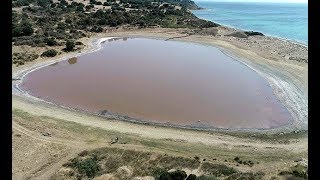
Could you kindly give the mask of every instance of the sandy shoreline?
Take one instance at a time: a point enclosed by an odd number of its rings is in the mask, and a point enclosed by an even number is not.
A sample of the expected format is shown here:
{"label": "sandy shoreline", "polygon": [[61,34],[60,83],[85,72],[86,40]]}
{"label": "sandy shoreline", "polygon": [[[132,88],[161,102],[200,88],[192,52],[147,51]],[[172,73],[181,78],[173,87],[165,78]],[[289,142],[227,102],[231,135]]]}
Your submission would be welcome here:
{"label": "sandy shoreline", "polygon": [[[268,34],[261,32],[262,33],[266,36],[274,38],[287,42],[295,44],[306,47],[308,47],[308,44],[304,42],[300,41],[302,42],[292,39],[284,38],[277,36],[269,34]],[[236,31],[252,31],[249,29],[239,29],[235,27],[229,25],[223,24],[216,22],[219,24],[230,29],[232,29]]]}
{"label": "sandy shoreline", "polygon": [[[267,131],[290,131],[298,129],[307,129],[307,98],[306,94],[300,86],[304,83],[299,79],[289,75],[291,73],[283,72],[284,68],[276,64],[278,62],[271,63],[265,60],[260,56],[260,62],[256,58],[253,62],[252,59],[257,57],[257,54],[253,54],[252,51],[240,49],[225,41],[217,40],[210,42],[208,42],[208,38],[199,36],[194,37],[188,36],[186,37],[172,40],[186,41],[200,44],[213,46],[219,49],[223,52],[232,57],[232,58],[241,62],[258,73],[267,80],[273,89],[275,94],[287,108],[294,118],[294,122],[288,125],[271,129],[263,129]],[[131,31],[113,32],[105,34],[101,34],[95,37],[88,39],[83,43],[87,45],[86,49],[79,53],[66,54],[56,59],[42,62],[38,62],[26,68],[19,70],[13,69],[13,78],[18,80],[13,81],[12,92],[13,94],[21,97],[32,98],[38,101],[44,101],[34,97],[32,97],[18,88],[19,83],[22,82],[24,76],[30,72],[47,65],[73,57],[82,55],[86,53],[97,51],[101,48],[100,43],[114,37],[139,37],[163,39],[178,37],[181,33],[172,31],[165,32],[162,28],[159,32],[145,32],[145,30],[135,31],[134,33]],[[260,129],[240,129],[243,130],[256,131]],[[281,62],[287,67],[292,65]],[[226,129],[214,129],[217,130],[228,130]],[[293,64],[293,68],[297,65]]]}

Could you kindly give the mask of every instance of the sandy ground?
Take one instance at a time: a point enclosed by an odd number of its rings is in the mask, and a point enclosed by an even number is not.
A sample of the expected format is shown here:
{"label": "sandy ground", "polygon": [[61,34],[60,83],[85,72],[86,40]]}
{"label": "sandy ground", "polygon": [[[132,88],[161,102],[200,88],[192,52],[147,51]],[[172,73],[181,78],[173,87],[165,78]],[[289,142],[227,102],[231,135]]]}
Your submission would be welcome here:
{"label": "sandy ground", "polygon": [[[88,150],[101,147],[111,146],[110,142],[112,138],[119,137],[124,143],[111,145],[116,147],[155,152],[161,152],[173,155],[190,157],[199,156],[210,160],[214,158],[216,162],[232,166],[244,172],[249,171],[262,171],[266,173],[266,179],[280,171],[295,165],[299,161],[306,161],[308,155],[307,151],[308,145],[307,136],[303,136],[295,138],[288,138],[288,143],[279,143],[276,141],[267,141],[256,139],[233,136],[217,132],[208,132],[170,128],[121,122],[114,120],[108,120],[80,112],[63,109],[57,106],[53,106],[43,102],[40,103],[35,100],[13,97],[14,106],[12,110],[17,111],[29,112],[27,116],[22,113],[13,112],[13,179],[48,179],[57,172],[61,168],[63,164],[83,150]],[[236,164],[230,162],[235,156],[240,156],[241,158],[261,162],[252,168],[245,166],[236,166]],[[148,142],[148,144],[144,143],[141,146],[141,141]],[[47,132],[51,136],[45,136]],[[224,162],[227,158],[228,162]]]}
{"label": "sandy ground", "polygon": [[[186,41],[208,45],[212,45],[219,48],[225,53],[244,63],[258,72],[269,82],[275,93],[293,115],[294,121],[290,125],[270,130],[255,130],[265,132],[287,132],[299,129],[307,129],[308,119],[307,92],[308,88],[307,77],[308,72],[307,55],[308,47],[269,37],[249,37],[245,39],[223,35],[235,30],[219,27],[217,36],[207,35],[190,35],[190,29],[175,29],[111,30],[105,33],[95,34],[89,38],[80,39],[86,46],[81,52],[75,52],[68,54],[64,53],[53,59],[39,59],[18,67],[13,66],[13,85],[12,89],[13,99],[13,108],[24,111],[36,116],[57,118],[70,122],[74,122],[94,128],[100,128],[107,131],[114,131],[123,134],[130,134],[142,138],[149,138],[156,142],[163,139],[170,139],[199,146],[206,145],[216,147],[224,147],[234,152],[243,151],[255,154],[264,153],[278,153],[286,156],[292,153],[296,154],[291,158],[307,158],[308,137],[291,141],[287,144],[274,143],[220,134],[213,132],[205,132],[147,125],[111,120],[59,107],[29,96],[25,93],[20,91],[17,87],[24,75],[34,69],[52,63],[92,51],[97,50],[99,39],[106,37],[143,37]],[[13,175],[14,179],[24,179],[28,177],[35,177],[32,179],[46,179],[64,163],[82,149],[102,146],[107,144],[105,143],[88,146],[82,140],[74,140],[70,142],[66,136],[46,142],[47,138],[36,135],[32,129],[17,123],[13,120],[13,132],[19,132],[33,138],[26,138],[22,140],[13,135]],[[274,168],[280,168],[287,167],[290,163],[277,159],[280,164],[274,163]],[[264,168],[265,172],[272,165],[265,164]],[[298,58],[307,60],[301,63],[293,59],[300,59]],[[50,157],[58,154],[53,160],[45,161]],[[40,157],[38,164],[31,159]],[[52,149],[52,154],[44,149]],[[69,135],[74,138],[78,136]],[[48,127],[51,131],[53,127]]]}
{"label": "sandy ground", "polygon": [[[135,134],[139,136],[147,138],[162,139],[175,139],[187,142],[208,144],[209,145],[220,145],[224,143],[227,143],[233,146],[247,145],[251,147],[264,148],[270,145],[254,141],[249,141],[245,142],[240,138],[219,135],[213,135],[207,132],[196,131],[171,128],[148,125],[137,124],[114,120],[106,120],[105,118],[97,117],[93,115],[88,115],[84,113],[80,113],[76,111],[72,111],[61,108],[57,106],[46,105],[45,103],[39,103],[40,106],[35,105],[36,101],[32,100],[26,101],[23,99],[18,97],[13,99],[14,107],[15,108],[22,110],[36,116],[44,116],[51,117],[68,121],[79,123],[83,125],[99,128],[106,130],[113,131],[117,131],[123,133],[131,134]],[[273,145],[273,147],[279,148],[283,148],[289,151],[299,152],[303,152],[307,150],[307,142],[302,142],[301,144],[297,144],[294,146],[289,146],[281,144]]]}

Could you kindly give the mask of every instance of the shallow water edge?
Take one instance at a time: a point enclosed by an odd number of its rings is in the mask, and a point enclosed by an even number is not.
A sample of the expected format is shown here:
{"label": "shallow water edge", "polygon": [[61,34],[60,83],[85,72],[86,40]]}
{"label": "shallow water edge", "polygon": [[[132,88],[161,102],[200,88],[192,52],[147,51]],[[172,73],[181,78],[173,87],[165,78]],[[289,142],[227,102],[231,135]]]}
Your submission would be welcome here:
{"label": "shallow water edge", "polygon": [[[18,87],[19,85],[22,81],[25,76],[29,73],[45,66],[51,65],[51,64],[68,59],[67,57],[64,57],[57,60],[54,60],[50,62],[44,62],[44,63],[30,69],[18,73],[16,74],[19,74],[14,77],[20,79],[20,81],[15,81],[15,83],[13,83],[13,94],[27,96],[30,98],[33,98],[41,101],[45,101],[44,100],[34,97],[23,91]],[[156,124],[162,126],[166,126],[184,128],[188,128],[188,129],[191,127],[185,126],[186,127],[181,126],[177,126],[170,124],[164,124],[152,123],[132,118],[115,113],[108,113],[108,118],[118,119],[121,120],[139,123],[148,124]],[[75,57],[88,53],[92,52],[97,51],[101,48],[101,42],[105,41],[109,39],[116,38],[114,37],[108,37],[106,38],[96,39],[91,42],[92,49],[86,52],[84,52],[74,55],[70,55],[70,57]],[[211,130],[247,130],[251,131],[260,130],[271,130],[269,129],[230,129],[210,127],[206,129]],[[249,67],[260,73],[265,76],[269,75],[265,73],[260,71],[260,69],[258,70],[250,64],[251,65],[249,65],[238,58],[234,58],[237,60],[245,64]],[[282,127],[272,128],[274,130],[278,129],[282,129],[282,130],[287,128],[291,129],[293,124],[295,128],[301,128],[296,126],[294,122],[291,123]],[[274,82],[270,81],[270,77],[268,83],[270,83],[272,87],[276,86],[278,85],[273,85]],[[221,50],[221,51],[230,55],[229,52],[227,52],[218,47],[215,48],[217,48]],[[290,107],[288,109],[288,102],[287,104],[283,103],[285,104],[289,111]],[[98,114],[86,112],[86,113],[98,115]],[[69,107],[68,107],[64,107],[62,108],[73,109]],[[164,39],[162,38],[154,38],[157,39]],[[202,44],[200,43],[196,43],[195,41],[195,44]],[[196,129],[198,128],[190,128],[192,129]],[[48,103],[52,104],[53,103],[47,102]],[[277,92],[274,93],[277,95]],[[283,97],[282,95],[279,97]]]}

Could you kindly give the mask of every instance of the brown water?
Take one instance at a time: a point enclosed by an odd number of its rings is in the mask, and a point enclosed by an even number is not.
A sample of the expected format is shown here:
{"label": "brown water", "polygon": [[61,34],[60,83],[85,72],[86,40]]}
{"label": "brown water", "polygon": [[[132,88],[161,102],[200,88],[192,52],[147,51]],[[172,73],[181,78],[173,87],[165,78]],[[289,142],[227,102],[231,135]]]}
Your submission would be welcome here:
{"label": "brown water", "polygon": [[271,88],[265,80],[254,71],[237,61],[227,56],[217,49],[213,47],[183,42],[157,40],[151,39],[129,38],[106,41],[102,44],[103,48],[96,52],[43,67],[28,74],[21,85],[21,88],[36,96],[58,104],[95,112],[106,110],[141,119],[157,122],[179,125],[190,125],[196,127],[204,126],[208,127],[212,126],[223,128],[268,128],[280,126],[288,123],[291,119],[290,114],[273,93]]}

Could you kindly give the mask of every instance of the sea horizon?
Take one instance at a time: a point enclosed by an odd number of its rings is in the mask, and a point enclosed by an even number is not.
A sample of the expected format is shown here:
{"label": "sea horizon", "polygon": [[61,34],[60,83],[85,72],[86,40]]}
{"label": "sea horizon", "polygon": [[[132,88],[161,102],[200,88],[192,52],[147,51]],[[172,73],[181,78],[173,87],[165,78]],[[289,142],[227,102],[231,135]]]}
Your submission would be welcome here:
{"label": "sea horizon", "polygon": [[200,1],[195,1],[198,6],[205,9],[197,10],[192,10],[193,14],[202,19],[209,20],[224,26],[247,31],[257,31],[262,33],[267,36],[270,36],[290,41],[307,46],[308,46],[308,3],[286,3],[246,2],[222,2]]}

